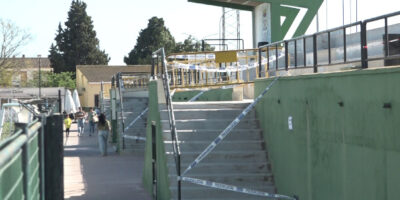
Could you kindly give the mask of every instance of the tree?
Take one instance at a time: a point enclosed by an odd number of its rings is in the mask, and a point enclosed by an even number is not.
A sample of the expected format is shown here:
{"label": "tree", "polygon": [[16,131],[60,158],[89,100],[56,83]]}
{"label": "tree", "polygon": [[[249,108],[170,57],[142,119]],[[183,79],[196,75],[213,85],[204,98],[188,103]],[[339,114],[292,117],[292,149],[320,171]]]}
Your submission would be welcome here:
{"label": "tree", "polygon": [[87,5],[83,1],[77,0],[73,0],[68,14],[68,18],[65,24],[65,29],[62,28],[61,23],[59,25],[55,39],[56,45],[52,44],[49,51],[49,57],[52,67],[56,73],[68,71],[74,73],[76,69],[76,65],[107,64],[110,59],[104,50],[100,50],[99,41],[96,36],[96,32],[94,30],[93,22],[90,16],[87,15],[86,10]]}
{"label": "tree", "polygon": [[164,24],[164,20],[162,18],[152,17],[149,21],[147,27],[140,32],[136,42],[136,44],[129,54],[128,57],[124,57],[124,62],[129,65],[130,64],[150,64],[151,60],[152,52],[153,52],[162,47],[164,47],[165,53],[168,54],[173,52],[175,47],[175,40],[174,38]]}
{"label": "tree", "polygon": [[[178,42],[175,47],[174,52],[198,52],[202,51],[202,46],[201,42],[190,35],[189,36],[189,37],[182,42]],[[214,51],[215,49],[215,48],[210,46],[209,44],[205,43],[204,51]]]}
{"label": "tree", "polygon": [[[76,84],[74,78],[76,73],[72,72],[62,72],[58,73],[48,72],[41,72],[41,86],[44,87],[64,87],[70,89],[74,89],[76,88]],[[38,87],[39,79],[39,75],[36,71],[36,73],[34,73],[33,78],[32,80],[28,82],[27,86],[30,87]]]}
{"label": "tree", "polygon": [[29,33],[24,30],[20,28],[12,22],[8,20],[4,20],[0,19],[0,78],[0,86],[7,86],[11,85],[11,78],[14,71],[18,70],[20,65],[17,64],[13,58],[19,54],[19,49],[23,46],[29,41],[31,37]]}

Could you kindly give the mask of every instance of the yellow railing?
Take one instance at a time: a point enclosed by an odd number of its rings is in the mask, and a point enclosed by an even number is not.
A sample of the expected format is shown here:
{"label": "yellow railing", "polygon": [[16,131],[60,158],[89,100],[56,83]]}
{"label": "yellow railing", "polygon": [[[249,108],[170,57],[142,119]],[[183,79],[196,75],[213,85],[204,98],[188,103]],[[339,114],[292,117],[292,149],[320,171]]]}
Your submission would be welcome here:
{"label": "yellow railing", "polygon": [[[180,53],[172,54],[167,57],[167,62],[168,72],[171,77],[171,86],[175,88],[188,87],[203,87],[227,85],[236,84],[251,83],[260,76],[259,69],[260,71],[259,49],[246,49],[242,50],[218,51],[196,52]],[[263,60],[267,59],[261,54],[263,61],[261,63],[261,73],[263,77],[268,77],[267,69],[269,65]],[[277,47],[278,49],[282,49],[282,47]]]}

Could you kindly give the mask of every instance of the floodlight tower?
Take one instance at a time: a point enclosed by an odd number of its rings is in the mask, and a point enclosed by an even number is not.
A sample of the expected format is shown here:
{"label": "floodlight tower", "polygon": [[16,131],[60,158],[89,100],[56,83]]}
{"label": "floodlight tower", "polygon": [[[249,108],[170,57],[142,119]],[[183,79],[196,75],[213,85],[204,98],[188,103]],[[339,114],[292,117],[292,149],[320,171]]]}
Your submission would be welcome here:
{"label": "floodlight tower", "polygon": [[[222,7],[222,15],[220,21],[220,37],[221,41],[220,50],[230,50],[239,49],[241,48],[239,38],[240,40],[240,14],[239,10],[227,8]],[[236,41],[234,40],[225,40],[228,39],[237,39]]]}

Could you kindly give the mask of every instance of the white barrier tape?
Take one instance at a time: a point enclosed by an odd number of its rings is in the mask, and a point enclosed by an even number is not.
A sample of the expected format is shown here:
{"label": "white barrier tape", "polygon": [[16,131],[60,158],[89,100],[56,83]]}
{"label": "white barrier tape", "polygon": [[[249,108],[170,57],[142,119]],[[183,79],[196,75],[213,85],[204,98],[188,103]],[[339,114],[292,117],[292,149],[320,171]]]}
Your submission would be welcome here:
{"label": "white barrier tape", "polygon": [[235,186],[226,184],[220,183],[204,180],[194,178],[186,177],[180,177],[181,180],[195,184],[218,189],[225,190],[242,193],[259,196],[270,198],[278,199],[282,199],[295,200],[295,198],[284,195],[276,194],[272,194],[265,192]]}
{"label": "white barrier tape", "polygon": [[171,99],[173,97],[176,90],[175,89],[171,91],[170,93]]}
{"label": "white barrier tape", "polygon": [[203,94],[204,94],[205,91],[202,91],[200,92],[188,101],[188,102],[192,102],[196,100]]}
{"label": "white barrier tape", "polygon": [[146,138],[145,137],[135,136],[127,135],[123,135],[124,138],[128,139],[139,140],[146,141]]}
{"label": "white barrier tape", "polygon": [[182,176],[188,172],[189,170],[193,168],[202,160],[220,143],[231,131],[247,114],[256,104],[268,91],[271,87],[278,79],[280,77],[276,77],[267,87],[254,101],[253,103],[252,103],[244,109],[242,113],[231,122],[220,134],[200,155],[192,162],[182,174]]}
{"label": "white barrier tape", "polygon": [[[175,61],[171,64],[169,65],[173,67],[174,68],[190,70],[198,70],[210,72],[230,72],[243,71],[258,67],[259,63],[257,62],[246,65],[236,65],[228,66],[225,68],[213,67],[196,64],[185,64]],[[265,58],[262,59],[262,61],[261,65],[265,65],[269,63],[273,63],[277,61],[275,56],[270,56],[269,61]],[[285,56],[282,52],[278,57],[279,60]]]}
{"label": "white barrier tape", "polygon": [[148,111],[148,108],[146,108],[146,109],[142,111],[142,113],[138,116],[125,128],[124,132],[128,130],[135,122],[136,124],[136,120],[137,122],[142,116],[143,115]]}

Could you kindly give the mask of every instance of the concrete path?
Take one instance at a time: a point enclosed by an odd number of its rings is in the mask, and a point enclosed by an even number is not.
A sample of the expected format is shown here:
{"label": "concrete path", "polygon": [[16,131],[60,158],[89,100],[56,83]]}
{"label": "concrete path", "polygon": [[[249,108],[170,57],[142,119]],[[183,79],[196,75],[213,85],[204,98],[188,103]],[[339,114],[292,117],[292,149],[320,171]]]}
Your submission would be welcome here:
{"label": "concrete path", "polygon": [[77,125],[76,123],[71,126],[71,132],[68,138],[64,136],[64,195],[65,199],[76,200],[126,200],[137,199],[144,200],[151,199],[142,186],[142,176],[144,159],[143,155],[139,155],[130,153],[124,153],[117,155],[109,143],[108,148],[108,156],[102,157],[99,152],[97,138],[97,134],[89,136],[87,132],[84,136],[77,137]]}

